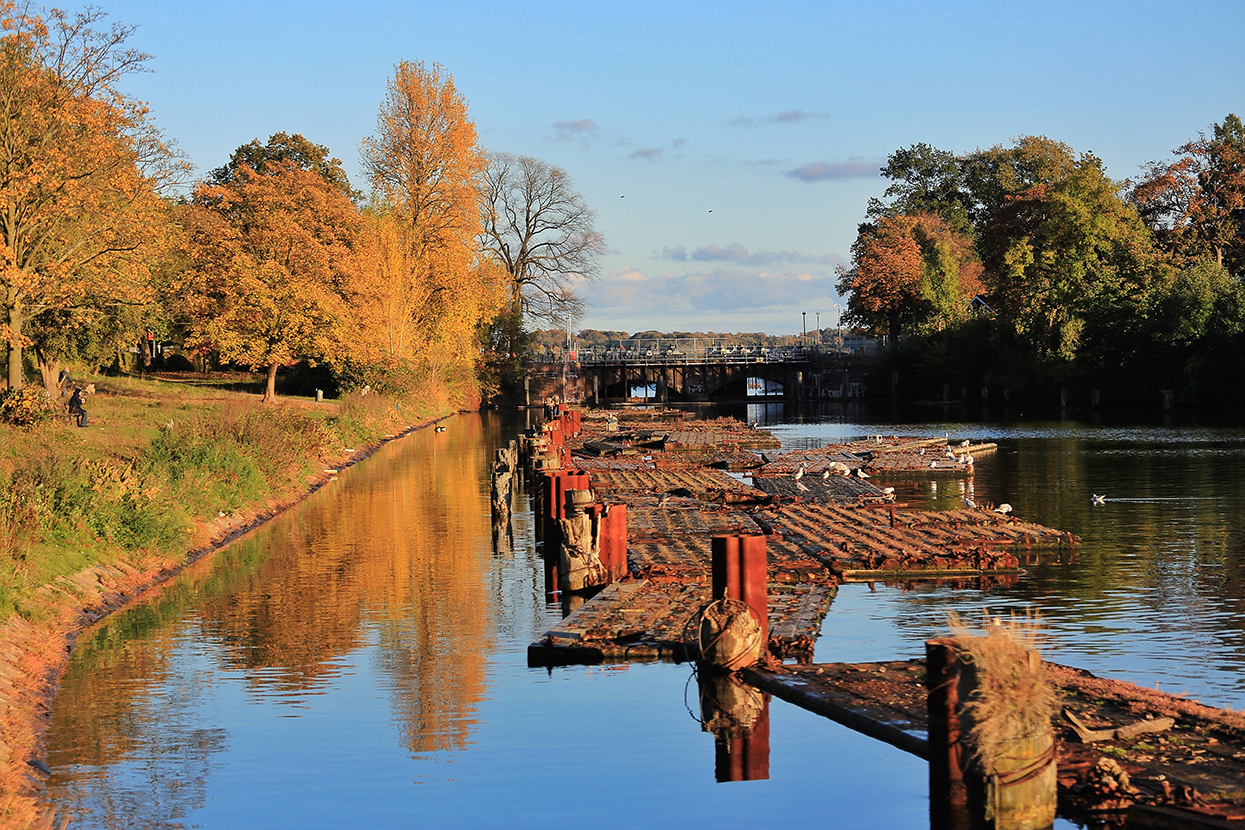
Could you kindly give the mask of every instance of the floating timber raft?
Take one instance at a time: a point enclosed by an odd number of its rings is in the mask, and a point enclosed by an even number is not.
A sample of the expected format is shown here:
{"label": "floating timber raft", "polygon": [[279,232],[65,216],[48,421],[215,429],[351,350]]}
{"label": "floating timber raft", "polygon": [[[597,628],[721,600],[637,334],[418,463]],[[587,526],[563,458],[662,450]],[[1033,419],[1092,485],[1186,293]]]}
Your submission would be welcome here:
{"label": "floating timber raft", "polygon": [[[626,505],[626,576],[589,597],[564,604],[572,612],[528,648],[529,664],[542,666],[698,658],[688,622],[712,596],[711,540],[715,536],[764,536],[769,661],[739,673],[747,683],[922,757],[930,755],[925,661],[854,664],[813,664],[814,643],[840,583],[852,581],[905,581],[927,578],[1014,580],[1034,557],[1072,558],[1080,543],[1074,535],[981,508],[937,512],[909,508],[859,475],[973,474],[973,458],[995,450],[994,444],[883,436],[810,450],[783,452],[769,432],[725,418],[694,425],[668,412],[624,413],[623,424],[643,424],[643,429],[623,429],[619,419],[586,412],[580,436],[563,434],[555,462],[586,476],[601,502]],[[1060,799],[1064,813],[1126,812],[1131,828],[1245,827],[1245,716],[1065,667],[1050,666],[1063,693],[1064,716],[1056,726]]]}
{"label": "floating timber raft", "polygon": [[[1211,708],[1186,699],[1128,683],[1103,679],[1076,668],[1047,664],[1062,694],[1063,714],[1056,723],[1058,773],[1061,804],[1067,809],[1089,812],[1127,812],[1130,827],[1241,827],[1245,821],[1245,714]],[[763,690],[923,758],[929,758],[926,668],[923,660],[857,664],[842,663],[789,665],[774,669],[743,669],[742,678]]]}
{"label": "floating timber raft", "polygon": [[[994,577],[1019,574],[1022,557],[1073,555],[1078,540],[1070,534],[981,510],[935,512],[910,509],[858,475],[872,459],[923,450],[946,455],[947,444],[937,439],[880,437],[808,451],[765,453],[779,444],[768,431],[727,418],[697,423],[657,415],[643,419],[643,430],[622,431],[618,421],[590,412],[580,418],[581,434],[562,436],[572,468],[586,474],[598,500],[627,506],[627,581],[611,585],[549,631],[528,650],[533,664],[691,658],[683,643],[687,620],[710,598],[710,542],[713,535],[765,535],[769,605],[769,651],[807,661],[837,585],[843,582],[955,577]],[[728,467],[751,470],[751,480],[725,472]]]}

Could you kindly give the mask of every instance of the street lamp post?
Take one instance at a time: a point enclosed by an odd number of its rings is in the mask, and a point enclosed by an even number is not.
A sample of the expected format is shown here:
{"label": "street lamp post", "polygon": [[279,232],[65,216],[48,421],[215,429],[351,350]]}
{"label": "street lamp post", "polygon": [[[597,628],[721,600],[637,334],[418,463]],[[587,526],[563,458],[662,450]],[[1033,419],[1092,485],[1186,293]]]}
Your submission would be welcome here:
{"label": "street lamp post", "polygon": [[807,345],[807,337],[806,316],[806,312],[802,312],[802,333],[803,345]]}

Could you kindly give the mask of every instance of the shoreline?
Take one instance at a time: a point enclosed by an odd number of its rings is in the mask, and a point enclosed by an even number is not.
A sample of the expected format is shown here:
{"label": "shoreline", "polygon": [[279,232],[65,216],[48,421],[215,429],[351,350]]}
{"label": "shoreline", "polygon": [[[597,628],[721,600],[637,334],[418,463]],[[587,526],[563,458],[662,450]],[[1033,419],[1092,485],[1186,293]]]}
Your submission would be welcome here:
{"label": "shoreline", "polygon": [[396,433],[323,465],[334,470],[311,476],[307,487],[295,496],[254,505],[216,521],[206,522],[196,532],[209,534],[207,542],[189,549],[176,561],[140,556],[92,566],[39,587],[34,593],[47,599],[47,616],[33,623],[14,613],[0,625],[0,828],[52,827],[56,816],[38,799],[51,772],[47,764],[44,737],[51,720],[51,707],[77,639],[102,619],[172,579],[194,563],[223,548],[300,503],[326,485],[339,472],[370,457],[386,445],[459,413],[452,412],[414,422]]}

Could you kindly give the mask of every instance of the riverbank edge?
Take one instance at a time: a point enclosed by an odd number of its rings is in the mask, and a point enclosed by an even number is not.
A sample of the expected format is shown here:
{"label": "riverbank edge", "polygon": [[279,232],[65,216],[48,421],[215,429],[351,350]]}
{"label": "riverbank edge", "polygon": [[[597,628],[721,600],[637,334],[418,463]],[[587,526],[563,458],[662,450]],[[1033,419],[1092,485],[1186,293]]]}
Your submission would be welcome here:
{"label": "riverbank edge", "polygon": [[[94,565],[41,587],[35,592],[48,600],[49,615],[37,624],[13,614],[0,625],[0,828],[52,828],[56,816],[39,799],[49,775],[44,738],[51,719],[51,707],[77,638],[100,620],[177,575],[193,563],[221,549],[305,500],[332,480],[337,473],[326,470],[310,478],[307,488],[294,496],[250,505],[201,529],[209,534],[209,541],[191,549],[175,561],[146,558]],[[462,412],[452,410],[416,421],[390,436],[337,458],[327,466],[336,471],[358,464],[388,444]]]}

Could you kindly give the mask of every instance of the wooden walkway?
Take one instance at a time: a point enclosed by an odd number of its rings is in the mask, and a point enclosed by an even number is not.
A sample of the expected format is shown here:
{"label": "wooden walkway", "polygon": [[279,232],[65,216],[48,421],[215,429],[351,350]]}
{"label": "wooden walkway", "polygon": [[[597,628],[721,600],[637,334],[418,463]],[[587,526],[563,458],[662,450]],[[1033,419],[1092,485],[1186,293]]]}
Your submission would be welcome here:
{"label": "wooden walkway", "polygon": [[[1062,694],[1064,716],[1055,719],[1061,810],[1127,813],[1131,827],[1245,827],[1245,714],[1206,707],[1187,699],[1122,682],[1103,679],[1078,669],[1048,663]],[[783,666],[777,669],[750,668],[740,672],[744,680],[776,696],[928,760],[928,717],[924,660],[854,664],[834,663]],[[1123,782],[1113,769],[1127,773]]]}

